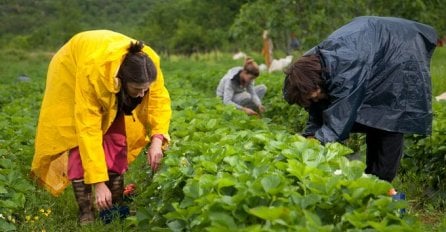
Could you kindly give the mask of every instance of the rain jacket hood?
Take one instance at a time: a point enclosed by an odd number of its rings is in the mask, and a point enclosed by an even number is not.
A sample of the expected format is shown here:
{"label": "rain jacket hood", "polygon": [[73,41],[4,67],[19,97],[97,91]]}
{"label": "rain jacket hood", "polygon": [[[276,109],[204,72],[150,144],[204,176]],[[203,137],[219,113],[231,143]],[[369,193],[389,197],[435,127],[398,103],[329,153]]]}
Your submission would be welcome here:
{"label": "rain jacket hood", "polygon": [[[120,81],[116,76],[129,46],[135,40],[115,32],[104,30],[84,32],[77,34],[56,53],[49,65],[45,92],[40,112],[35,142],[35,153],[31,170],[32,175],[54,195],[59,195],[69,183],[66,173],[68,151],[75,147],[79,147],[84,171],[84,181],[88,184],[108,181],[108,174],[102,142],[103,137],[117,115],[118,102],[116,96],[122,87]],[[149,141],[148,135],[163,134],[165,138],[169,140],[168,132],[171,115],[170,98],[165,86],[158,55],[150,48],[146,46],[142,49],[153,61],[157,69],[156,81],[151,84],[149,93],[145,95],[142,101],[133,111],[133,115],[125,116],[128,158],[129,162],[133,161]]]}
{"label": "rain jacket hood", "polygon": [[313,135],[322,142],[332,142],[346,139],[354,123],[359,123],[367,126],[392,132],[430,134],[432,125],[430,61],[436,45],[437,37],[435,30],[430,26],[400,18],[363,16],[356,18],[351,22],[332,33],[327,39],[311,50],[306,54],[317,54],[320,58],[322,67],[325,72],[322,77],[325,81],[326,90],[329,97],[328,102],[313,103],[309,109],[310,116],[304,134]]}

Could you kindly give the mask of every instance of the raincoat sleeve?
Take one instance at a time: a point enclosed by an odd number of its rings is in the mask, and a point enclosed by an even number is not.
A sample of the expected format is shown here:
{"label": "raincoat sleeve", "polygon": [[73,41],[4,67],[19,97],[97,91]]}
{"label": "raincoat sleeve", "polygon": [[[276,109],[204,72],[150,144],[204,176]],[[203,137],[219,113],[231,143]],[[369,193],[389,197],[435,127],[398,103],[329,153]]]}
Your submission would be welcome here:
{"label": "raincoat sleeve", "polygon": [[[159,58],[153,60],[157,68],[157,77],[154,83],[150,86],[149,97],[149,105],[148,109],[150,129],[150,137],[157,134],[162,134],[167,141],[164,142],[170,142],[169,129],[170,121],[172,112],[171,111],[171,102],[169,94],[164,84],[164,79],[163,74],[160,68]],[[149,52],[149,56],[153,57],[154,56]]]}
{"label": "raincoat sleeve", "polygon": [[346,39],[347,42],[339,41],[329,41],[328,44],[334,46],[327,46],[328,48],[320,50],[321,58],[325,64],[329,74],[326,78],[326,89],[330,98],[331,103],[322,113],[323,124],[315,133],[315,137],[323,143],[332,142],[346,139],[356,119],[357,112],[362,103],[365,93],[365,89],[367,77],[370,73],[370,69],[363,60],[368,58],[364,57],[364,53],[358,52],[356,47],[348,43],[348,39]]}
{"label": "raincoat sleeve", "polygon": [[82,69],[77,74],[82,76],[76,78],[74,115],[75,125],[77,133],[78,145],[80,150],[80,154],[84,171],[84,180],[86,184],[90,184],[107,181],[108,177],[105,155],[102,144],[103,136],[102,127],[101,129],[103,111],[104,109],[99,102],[99,97],[96,90],[105,89],[105,87],[101,88],[100,83],[97,79],[98,75]]}
{"label": "raincoat sleeve", "polygon": [[306,137],[310,136],[314,136],[317,130],[319,130],[322,126],[323,123],[322,118],[322,111],[316,107],[314,105],[310,106],[309,112],[309,116],[305,127],[302,133],[303,136]]}

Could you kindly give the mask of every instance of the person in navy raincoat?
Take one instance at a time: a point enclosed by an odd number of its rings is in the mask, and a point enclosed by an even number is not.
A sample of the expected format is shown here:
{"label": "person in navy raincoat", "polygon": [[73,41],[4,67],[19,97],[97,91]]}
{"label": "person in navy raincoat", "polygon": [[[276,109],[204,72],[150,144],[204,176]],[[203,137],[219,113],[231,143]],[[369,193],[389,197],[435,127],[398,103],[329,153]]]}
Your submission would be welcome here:
{"label": "person in navy raincoat", "polygon": [[391,182],[395,177],[403,151],[403,134],[414,133],[428,135],[432,127],[430,60],[436,46],[437,36],[435,31],[431,26],[400,18],[363,16],[357,18],[335,31],[325,40],[302,56],[287,69],[283,89],[284,98],[290,104],[297,104],[306,108],[309,113],[309,119],[302,135],[315,138],[324,143],[339,141],[348,138],[350,132],[361,132],[366,134],[366,173],[375,175],[381,179]]}

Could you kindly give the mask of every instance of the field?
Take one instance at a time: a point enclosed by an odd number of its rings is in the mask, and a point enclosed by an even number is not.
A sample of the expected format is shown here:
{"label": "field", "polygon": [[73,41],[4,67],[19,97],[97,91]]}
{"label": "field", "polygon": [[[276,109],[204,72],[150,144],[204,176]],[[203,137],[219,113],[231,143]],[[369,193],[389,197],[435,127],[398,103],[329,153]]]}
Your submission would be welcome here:
{"label": "field", "polygon": [[[356,135],[346,143],[351,149],[340,144],[320,145],[316,140],[307,140],[297,135],[306,120],[306,113],[296,107],[290,107],[282,100],[281,91],[283,76],[280,72],[261,75],[258,81],[267,85],[268,91],[264,101],[267,110],[261,118],[247,116],[231,107],[223,106],[215,96],[215,89],[219,80],[229,68],[241,65],[241,61],[233,61],[229,54],[214,53],[195,55],[190,57],[174,56],[163,57],[161,63],[167,87],[171,95],[173,114],[171,126],[172,142],[159,172],[152,176],[142,156],[131,165],[125,182],[136,182],[139,191],[131,206],[137,209],[136,216],[104,226],[99,221],[90,226],[79,228],[77,224],[77,209],[71,187],[67,189],[62,196],[55,198],[34,183],[28,176],[33,153],[33,141],[50,53],[4,50],[0,59],[0,193],[0,231],[171,231],[196,231],[200,230],[221,231],[359,231],[440,231],[446,229],[444,210],[446,197],[440,194],[444,188],[443,178],[446,174],[444,169],[446,121],[445,104],[434,102],[435,115],[434,132],[431,138],[409,138],[406,149],[408,153],[402,165],[402,173],[394,184],[396,188],[407,193],[408,201],[393,201],[385,195],[390,185],[370,176],[363,175],[364,163],[357,160],[351,161],[345,157],[352,152],[364,153],[361,137]],[[438,48],[432,62],[433,95],[446,91],[446,48]],[[398,215],[399,208],[407,208],[408,214]],[[25,75],[30,79],[17,77]],[[426,155],[430,160],[421,158]]]}

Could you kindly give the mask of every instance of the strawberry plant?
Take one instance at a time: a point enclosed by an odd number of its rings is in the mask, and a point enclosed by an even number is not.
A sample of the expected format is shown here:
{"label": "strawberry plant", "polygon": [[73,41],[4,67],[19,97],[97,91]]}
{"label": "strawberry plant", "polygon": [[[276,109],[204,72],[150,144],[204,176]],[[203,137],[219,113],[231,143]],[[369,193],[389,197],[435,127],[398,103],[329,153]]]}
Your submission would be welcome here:
{"label": "strawberry plant", "polygon": [[5,75],[0,84],[0,185],[0,231],[5,231],[16,230],[21,221],[25,220],[23,214],[26,204],[26,193],[36,190],[34,186],[26,176],[28,172],[33,153],[33,141],[35,130],[35,124],[41,99],[38,93],[42,91],[42,83],[33,81],[21,81],[11,74],[5,71]]}
{"label": "strawberry plant", "polygon": [[[139,206],[135,224],[141,229],[183,231],[195,231],[204,229],[212,231],[251,231],[304,230],[321,231],[376,230],[380,231],[390,228],[410,230],[419,226],[409,215],[401,219],[397,214],[398,209],[407,206],[404,201],[396,202],[385,195],[391,185],[374,177],[363,174],[364,164],[359,161],[350,161],[345,157],[351,150],[339,144],[320,145],[316,140],[309,140],[297,135],[286,127],[284,122],[276,123],[270,118],[254,118],[221,103],[219,99],[206,94],[210,90],[202,90],[194,85],[200,78],[195,74],[195,82],[186,82],[180,74],[171,76],[167,86],[171,90],[174,114],[171,129],[173,142],[163,161],[163,167],[143,189],[146,189],[135,199]],[[206,82],[205,77],[200,80]]]}
{"label": "strawberry plant", "polygon": [[[34,104],[35,99],[24,97],[15,97],[15,100],[8,102],[4,101],[0,111],[0,132],[1,130],[0,139],[1,143],[0,148],[0,212],[3,215],[0,218],[0,230],[5,231],[14,230],[21,217],[19,212],[24,209],[26,200],[25,195],[28,191],[33,191],[34,187],[23,174],[30,161],[26,156],[31,157],[32,153],[32,140],[29,139],[34,137],[34,128],[33,120],[29,120],[35,116],[26,110],[22,110],[24,106],[28,107]],[[19,85],[14,88],[9,87],[10,90],[23,90],[31,86],[26,84]],[[11,96],[21,96],[17,93]]]}

